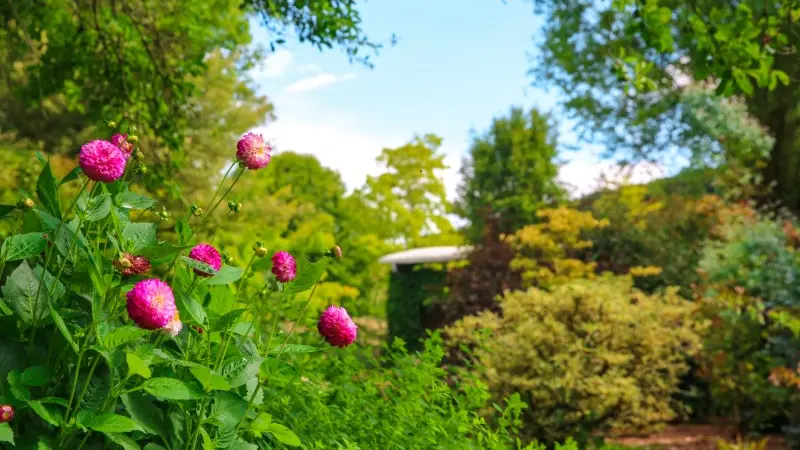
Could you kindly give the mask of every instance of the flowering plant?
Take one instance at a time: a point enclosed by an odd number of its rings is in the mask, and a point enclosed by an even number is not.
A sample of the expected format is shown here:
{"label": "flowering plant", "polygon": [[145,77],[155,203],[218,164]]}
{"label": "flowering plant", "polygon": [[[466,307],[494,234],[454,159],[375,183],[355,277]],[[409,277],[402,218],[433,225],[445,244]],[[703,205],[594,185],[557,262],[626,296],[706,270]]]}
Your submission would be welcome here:
{"label": "flowering plant", "polygon": [[[19,205],[0,205],[0,218],[14,220],[14,233],[2,242],[0,253],[0,437],[1,447],[64,449],[103,448],[112,443],[127,449],[162,450],[228,448],[244,449],[302,445],[301,438],[285,426],[272,420],[263,403],[264,390],[272,375],[286,367],[287,354],[318,352],[324,348],[290,343],[295,328],[282,335],[276,331],[280,311],[299,294],[309,291],[306,307],[328,265],[342,255],[336,247],[316,261],[298,260],[286,251],[274,251],[270,272],[253,262],[269,253],[259,242],[245,268],[227,265],[214,245],[214,231],[202,227],[246,172],[258,171],[269,163],[271,150],[260,135],[249,133],[237,144],[236,157],[205,210],[195,207],[176,223],[177,242],[159,241],[156,223],[138,221],[147,210],[162,220],[170,220],[166,209],[156,212],[155,201],[132,190],[137,174],[146,173],[146,158],[133,131],[85,144],[80,151],[79,166],[62,179],[57,179],[44,157],[34,196],[24,192]],[[334,307],[319,319],[320,344],[328,348],[348,346],[355,341],[357,329],[344,308]],[[72,199],[63,205],[60,190],[66,185],[81,185]],[[302,321],[305,305],[294,323]]]}

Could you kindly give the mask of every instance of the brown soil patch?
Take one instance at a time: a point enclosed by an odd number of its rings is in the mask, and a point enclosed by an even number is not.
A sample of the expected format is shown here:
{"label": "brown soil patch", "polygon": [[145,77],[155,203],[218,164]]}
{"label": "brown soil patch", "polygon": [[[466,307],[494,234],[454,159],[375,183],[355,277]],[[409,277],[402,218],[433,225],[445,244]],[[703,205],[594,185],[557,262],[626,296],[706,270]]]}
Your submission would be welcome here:
{"label": "brown soil patch", "polygon": [[[737,438],[735,431],[728,427],[707,425],[677,425],[665,427],[661,432],[646,436],[625,436],[611,439],[607,441],[628,446],[642,447],[657,450],[717,450],[717,441],[722,440],[729,442],[736,442]],[[782,436],[769,436],[767,450],[788,450],[788,446]],[[753,439],[750,441],[758,441],[761,439]]]}

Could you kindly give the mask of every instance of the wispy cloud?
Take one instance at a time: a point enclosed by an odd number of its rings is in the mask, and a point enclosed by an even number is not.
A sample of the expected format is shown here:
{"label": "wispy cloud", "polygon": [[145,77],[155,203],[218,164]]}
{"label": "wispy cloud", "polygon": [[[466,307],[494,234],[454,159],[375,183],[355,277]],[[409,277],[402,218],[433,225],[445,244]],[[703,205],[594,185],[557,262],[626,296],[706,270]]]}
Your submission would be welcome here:
{"label": "wispy cloud", "polygon": [[310,77],[302,78],[292,83],[286,87],[285,91],[289,93],[305,92],[315,90],[330,85],[354,79],[357,76],[353,73],[348,73],[339,75],[331,73],[322,73],[324,74],[315,75]]}
{"label": "wispy cloud", "polygon": [[262,69],[258,75],[264,78],[277,78],[283,76],[288,70],[292,63],[293,57],[290,51],[284,49],[280,49],[266,57]]}

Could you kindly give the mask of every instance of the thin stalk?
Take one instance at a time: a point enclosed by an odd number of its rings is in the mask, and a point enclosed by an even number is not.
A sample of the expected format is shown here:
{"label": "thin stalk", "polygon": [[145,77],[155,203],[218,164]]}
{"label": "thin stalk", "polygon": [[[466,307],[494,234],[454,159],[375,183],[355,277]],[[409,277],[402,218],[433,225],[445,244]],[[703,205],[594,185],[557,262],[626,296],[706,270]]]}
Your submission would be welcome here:
{"label": "thin stalk", "polygon": [[308,299],[305,304],[297,320],[293,324],[286,338],[279,351],[278,356],[276,356],[276,359],[280,359],[284,349],[295,329],[298,324],[302,318],[314,294],[319,283],[315,283],[314,287],[313,287]]}
{"label": "thin stalk", "polygon": [[[244,284],[247,278],[248,273],[257,255],[254,251],[237,285],[237,289],[233,304],[235,306],[241,293],[243,292]],[[224,361],[224,357],[231,339],[232,339],[232,332],[227,332],[223,337],[221,351],[214,366],[216,366]],[[231,330],[233,330],[239,321],[238,317]]]}
{"label": "thin stalk", "polygon": [[[12,236],[17,234],[21,225],[23,217],[25,213],[23,210],[19,215],[17,219],[16,223],[12,231]],[[3,271],[5,267],[6,263],[5,255],[0,255],[1,262],[0,263],[0,278],[2,277]]]}
{"label": "thin stalk", "polygon": [[199,434],[204,422],[205,418],[205,410],[207,407],[207,403],[209,398],[207,393],[206,393],[201,404],[198,420],[197,426],[192,435],[187,443],[186,450],[194,450]]}

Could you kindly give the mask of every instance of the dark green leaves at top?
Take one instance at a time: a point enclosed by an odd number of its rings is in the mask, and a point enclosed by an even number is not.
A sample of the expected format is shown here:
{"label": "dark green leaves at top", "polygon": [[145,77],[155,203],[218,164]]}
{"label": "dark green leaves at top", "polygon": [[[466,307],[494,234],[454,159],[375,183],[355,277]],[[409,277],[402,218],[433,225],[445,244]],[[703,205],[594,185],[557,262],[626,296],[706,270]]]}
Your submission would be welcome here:
{"label": "dark green leaves at top", "polygon": [[62,219],[61,207],[58,189],[59,184],[52,172],[49,161],[44,166],[37,181],[37,195],[42,206],[49,212],[58,219]]}
{"label": "dark green leaves at top", "polygon": [[20,380],[21,383],[27,386],[36,387],[42,386],[50,380],[51,375],[48,368],[41,366],[33,366],[24,370],[21,375]]}
{"label": "dark green leaves at top", "polygon": [[155,200],[145,196],[129,191],[125,191],[118,194],[115,199],[117,205],[123,209],[147,209],[151,207],[155,204]]}
{"label": "dark green leaves at top", "polygon": [[14,205],[0,205],[0,219],[2,219],[10,215],[18,208]]}
{"label": "dark green leaves at top", "polygon": [[39,255],[46,248],[47,240],[43,237],[43,233],[37,232],[32,233],[13,235],[4,241],[0,250],[0,260],[15,261],[30,258]]}
{"label": "dark green leaves at top", "polygon": [[155,246],[157,245],[156,224],[152,223],[131,223],[130,225],[126,226],[122,233],[122,237],[127,242],[122,245],[134,253],[146,248]]}
{"label": "dark green leaves at top", "polygon": [[79,210],[83,215],[86,222],[95,222],[106,218],[111,211],[112,203],[110,194],[104,193],[97,196],[89,198],[88,196],[81,197],[77,203]]}
{"label": "dark green leaves at top", "polygon": [[142,428],[133,420],[124,416],[108,413],[100,413],[90,410],[83,410],[78,413],[77,420],[77,424],[82,427],[87,429],[105,433],[123,433],[135,431],[142,431]]}
{"label": "dark green leaves at top", "polygon": [[[8,278],[6,284],[1,288],[5,299],[12,310],[24,323],[29,324],[33,323],[34,319],[38,319],[42,318],[47,310],[46,291],[44,287],[39,292],[39,279],[27,263],[23,261],[12,273]],[[37,301],[37,292],[39,301]]]}
{"label": "dark green leaves at top", "polygon": [[311,289],[322,277],[327,267],[331,260],[328,256],[312,263],[301,257],[298,262],[297,273],[297,277],[291,282],[286,285],[284,289],[284,293],[290,294],[302,292]]}

